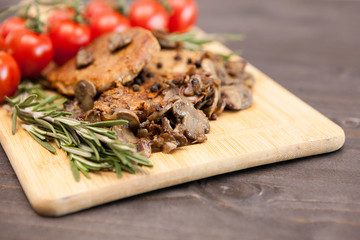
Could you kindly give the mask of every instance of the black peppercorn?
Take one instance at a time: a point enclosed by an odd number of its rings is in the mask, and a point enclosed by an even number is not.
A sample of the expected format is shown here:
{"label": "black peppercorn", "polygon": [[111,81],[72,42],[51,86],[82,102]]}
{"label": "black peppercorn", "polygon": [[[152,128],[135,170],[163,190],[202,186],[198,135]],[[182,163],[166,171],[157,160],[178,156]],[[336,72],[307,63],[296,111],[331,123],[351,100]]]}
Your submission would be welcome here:
{"label": "black peppercorn", "polygon": [[158,90],[159,89],[157,84],[155,82],[151,87],[150,89],[152,93],[156,93]]}
{"label": "black peppercorn", "polygon": [[134,92],[138,92],[140,90],[140,86],[138,84],[134,84],[133,86],[133,90]]}
{"label": "black peppercorn", "polygon": [[160,62],[157,63],[157,68],[160,69],[163,67],[163,64]]}
{"label": "black peppercorn", "polygon": [[178,61],[181,60],[181,57],[178,53],[174,58],[174,60]]}
{"label": "black peppercorn", "polygon": [[190,58],[188,58],[187,62],[188,64],[192,64],[192,59]]}
{"label": "black peppercorn", "polygon": [[150,72],[148,73],[147,73],[146,77],[149,78],[153,78],[154,76],[154,74]]}
{"label": "black peppercorn", "polygon": [[197,60],[195,63],[196,68],[201,68],[201,60]]}
{"label": "black peppercorn", "polygon": [[136,84],[141,85],[142,83],[142,81],[140,77],[138,77],[134,79],[134,84]]}

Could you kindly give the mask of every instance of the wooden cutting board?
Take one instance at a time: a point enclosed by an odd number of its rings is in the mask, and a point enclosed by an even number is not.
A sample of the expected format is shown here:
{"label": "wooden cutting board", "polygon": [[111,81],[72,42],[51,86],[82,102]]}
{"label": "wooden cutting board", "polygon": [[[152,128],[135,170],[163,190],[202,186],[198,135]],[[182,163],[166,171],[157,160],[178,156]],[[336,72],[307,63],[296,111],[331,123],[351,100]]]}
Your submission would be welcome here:
{"label": "wooden cutting board", "polygon": [[[136,175],[124,174],[119,180],[114,173],[108,172],[91,174],[91,179],[82,176],[80,182],[75,181],[71,171],[68,159],[62,151],[58,150],[56,154],[52,154],[43,148],[22,129],[18,127],[16,135],[11,134],[11,114],[0,107],[0,141],[33,208],[41,215],[58,216],[73,212],[111,201],[170,186],[219,174],[271,163],[329,152],[337,150],[344,144],[345,138],[343,130],[338,126],[272,80],[253,66],[249,64],[246,69],[255,76],[256,82],[254,89],[254,100],[251,109],[239,112],[225,112],[215,121],[211,121],[211,130],[205,143],[184,147],[169,154],[156,153],[152,155],[151,160],[154,165],[153,169],[141,168]],[[229,50],[219,43],[209,44],[208,49],[227,54]]]}

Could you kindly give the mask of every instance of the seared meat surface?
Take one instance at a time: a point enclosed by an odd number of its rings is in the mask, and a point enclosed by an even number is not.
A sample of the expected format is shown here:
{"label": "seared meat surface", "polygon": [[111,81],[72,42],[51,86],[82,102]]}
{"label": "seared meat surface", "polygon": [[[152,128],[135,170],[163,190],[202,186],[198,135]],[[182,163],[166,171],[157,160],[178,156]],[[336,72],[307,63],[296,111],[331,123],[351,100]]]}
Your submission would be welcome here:
{"label": "seared meat surface", "polygon": [[[86,80],[92,83],[95,87],[98,94],[116,85],[116,83],[125,83],[133,80],[144,67],[161,48],[152,33],[141,28],[132,28],[122,33],[112,33],[101,36],[88,45],[84,50],[79,52],[81,55],[72,59],[59,68],[48,73],[46,77],[52,87],[56,88],[60,92],[66,95],[74,95],[74,89],[78,81],[82,80]],[[91,56],[90,60],[86,58],[85,53]],[[116,38],[116,34],[120,34],[120,40]]]}

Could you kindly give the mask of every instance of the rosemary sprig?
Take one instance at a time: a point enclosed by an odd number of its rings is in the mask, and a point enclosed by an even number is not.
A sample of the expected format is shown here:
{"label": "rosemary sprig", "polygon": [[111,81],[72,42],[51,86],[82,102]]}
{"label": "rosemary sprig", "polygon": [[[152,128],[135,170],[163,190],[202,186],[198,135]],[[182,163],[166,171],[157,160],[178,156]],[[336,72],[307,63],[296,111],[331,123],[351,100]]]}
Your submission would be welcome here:
{"label": "rosemary sprig", "polygon": [[240,34],[219,34],[215,33],[209,34],[200,34],[196,32],[190,31],[191,32],[182,33],[176,34],[178,33],[171,34],[167,37],[171,41],[178,42],[182,42],[185,49],[191,50],[194,51],[198,51],[202,50],[203,45],[214,41],[226,42],[227,41],[242,41],[244,38],[244,36]]}
{"label": "rosemary sprig", "polygon": [[108,170],[116,172],[119,178],[123,170],[132,173],[136,173],[136,165],[140,166],[153,167],[149,159],[137,152],[135,145],[122,143],[116,140],[115,132],[110,130],[109,127],[126,124],[126,120],[119,120],[91,123],[67,117],[72,114],[64,111],[61,105],[67,100],[58,95],[48,95],[42,90],[40,86],[28,83],[24,83],[19,86],[20,93],[15,98],[6,98],[8,104],[13,111],[13,135],[15,132],[18,118],[22,120],[22,127],[39,143],[50,152],[55,153],[56,149],[49,143],[54,140],[57,146],[65,151],[69,158],[71,168],[76,181],[80,180],[80,171],[87,177],[90,178],[89,172]]}

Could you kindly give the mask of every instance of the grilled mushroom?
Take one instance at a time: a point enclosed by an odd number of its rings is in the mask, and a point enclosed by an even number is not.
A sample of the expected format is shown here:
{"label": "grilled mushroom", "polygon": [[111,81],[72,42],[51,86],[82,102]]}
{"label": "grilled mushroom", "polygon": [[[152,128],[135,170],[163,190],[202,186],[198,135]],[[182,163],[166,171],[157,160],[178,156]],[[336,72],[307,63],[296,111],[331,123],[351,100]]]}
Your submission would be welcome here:
{"label": "grilled mushroom", "polygon": [[137,144],[138,140],[138,139],[134,134],[129,128],[129,127],[125,125],[121,125],[119,126],[115,126],[111,128],[111,130],[116,132],[116,136],[118,141],[125,143]]}
{"label": "grilled mushroom", "polygon": [[137,147],[139,152],[143,152],[143,155],[147,157],[150,157],[152,150],[150,144],[151,146],[151,141],[149,139],[145,138],[140,138],[137,144]]}
{"label": "grilled mushroom", "polygon": [[94,60],[93,56],[92,51],[88,51],[83,48],[82,48],[77,52],[76,59],[76,68],[79,69],[84,68],[90,65],[94,62]]}
{"label": "grilled mushroom", "polygon": [[[178,101],[174,103],[173,109],[173,113],[175,117],[179,120],[181,125],[183,126],[184,131],[184,135],[189,139],[193,141],[200,142],[204,142],[207,138],[205,134],[210,131],[210,127],[209,122],[205,115],[202,111],[195,109],[192,104],[186,101],[182,100],[178,100]],[[176,127],[179,128],[179,126]]]}
{"label": "grilled mushroom", "polygon": [[94,103],[94,96],[95,98],[97,92],[96,89],[96,88],[92,82],[87,80],[80,80],[75,86],[74,88],[75,96],[78,101],[80,106],[83,111],[87,111],[91,109],[93,107]]}
{"label": "grilled mushroom", "polygon": [[227,72],[231,77],[237,77],[241,76],[244,72],[245,67],[247,63],[245,60],[241,59],[234,61],[228,61],[225,65]]}
{"label": "grilled mushroom", "polygon": [[130,36],[120,33],[114,33],[109,42],[108,47],[111,53],[114,53],[123,48],[127,46],[132,42],[132,38]]}
{"label": "grilled mushroom", "polygon": [[140,122],[138,116],[132,111],[125,109],[119,109],[121,110],[116,110],[114,113],[115,116],[116,114],[116,118],[119,119],[127,120],[128,122],[129,128],[134,132],[138,130],[140,126]]}
{"label": "grilled mushroom", "polygon": [[168,37],[169,34],[160,30],[154,30],[152,33],[157,39],[162,49],[178,49],[182,48],[182,43],[177,41],[171,41]]}
{"label": "grilled mushroom", "polygon": [[85,116],[85,120],[92,123],[94,122],[98,122],[101,121],[101,115],[100,111],[96,110],[91,110],[87,112]]}
{"label": "grilled mushroom", "polygon": [[251,106],[252,100],[252,93],[250,89],[246,86],[242,84],[241,84],[236,85],[224,86],[221,88],[221,95],[223,100],[226,104],[226,109],[232,110],[236,110],[236,111],[245,109]]}

